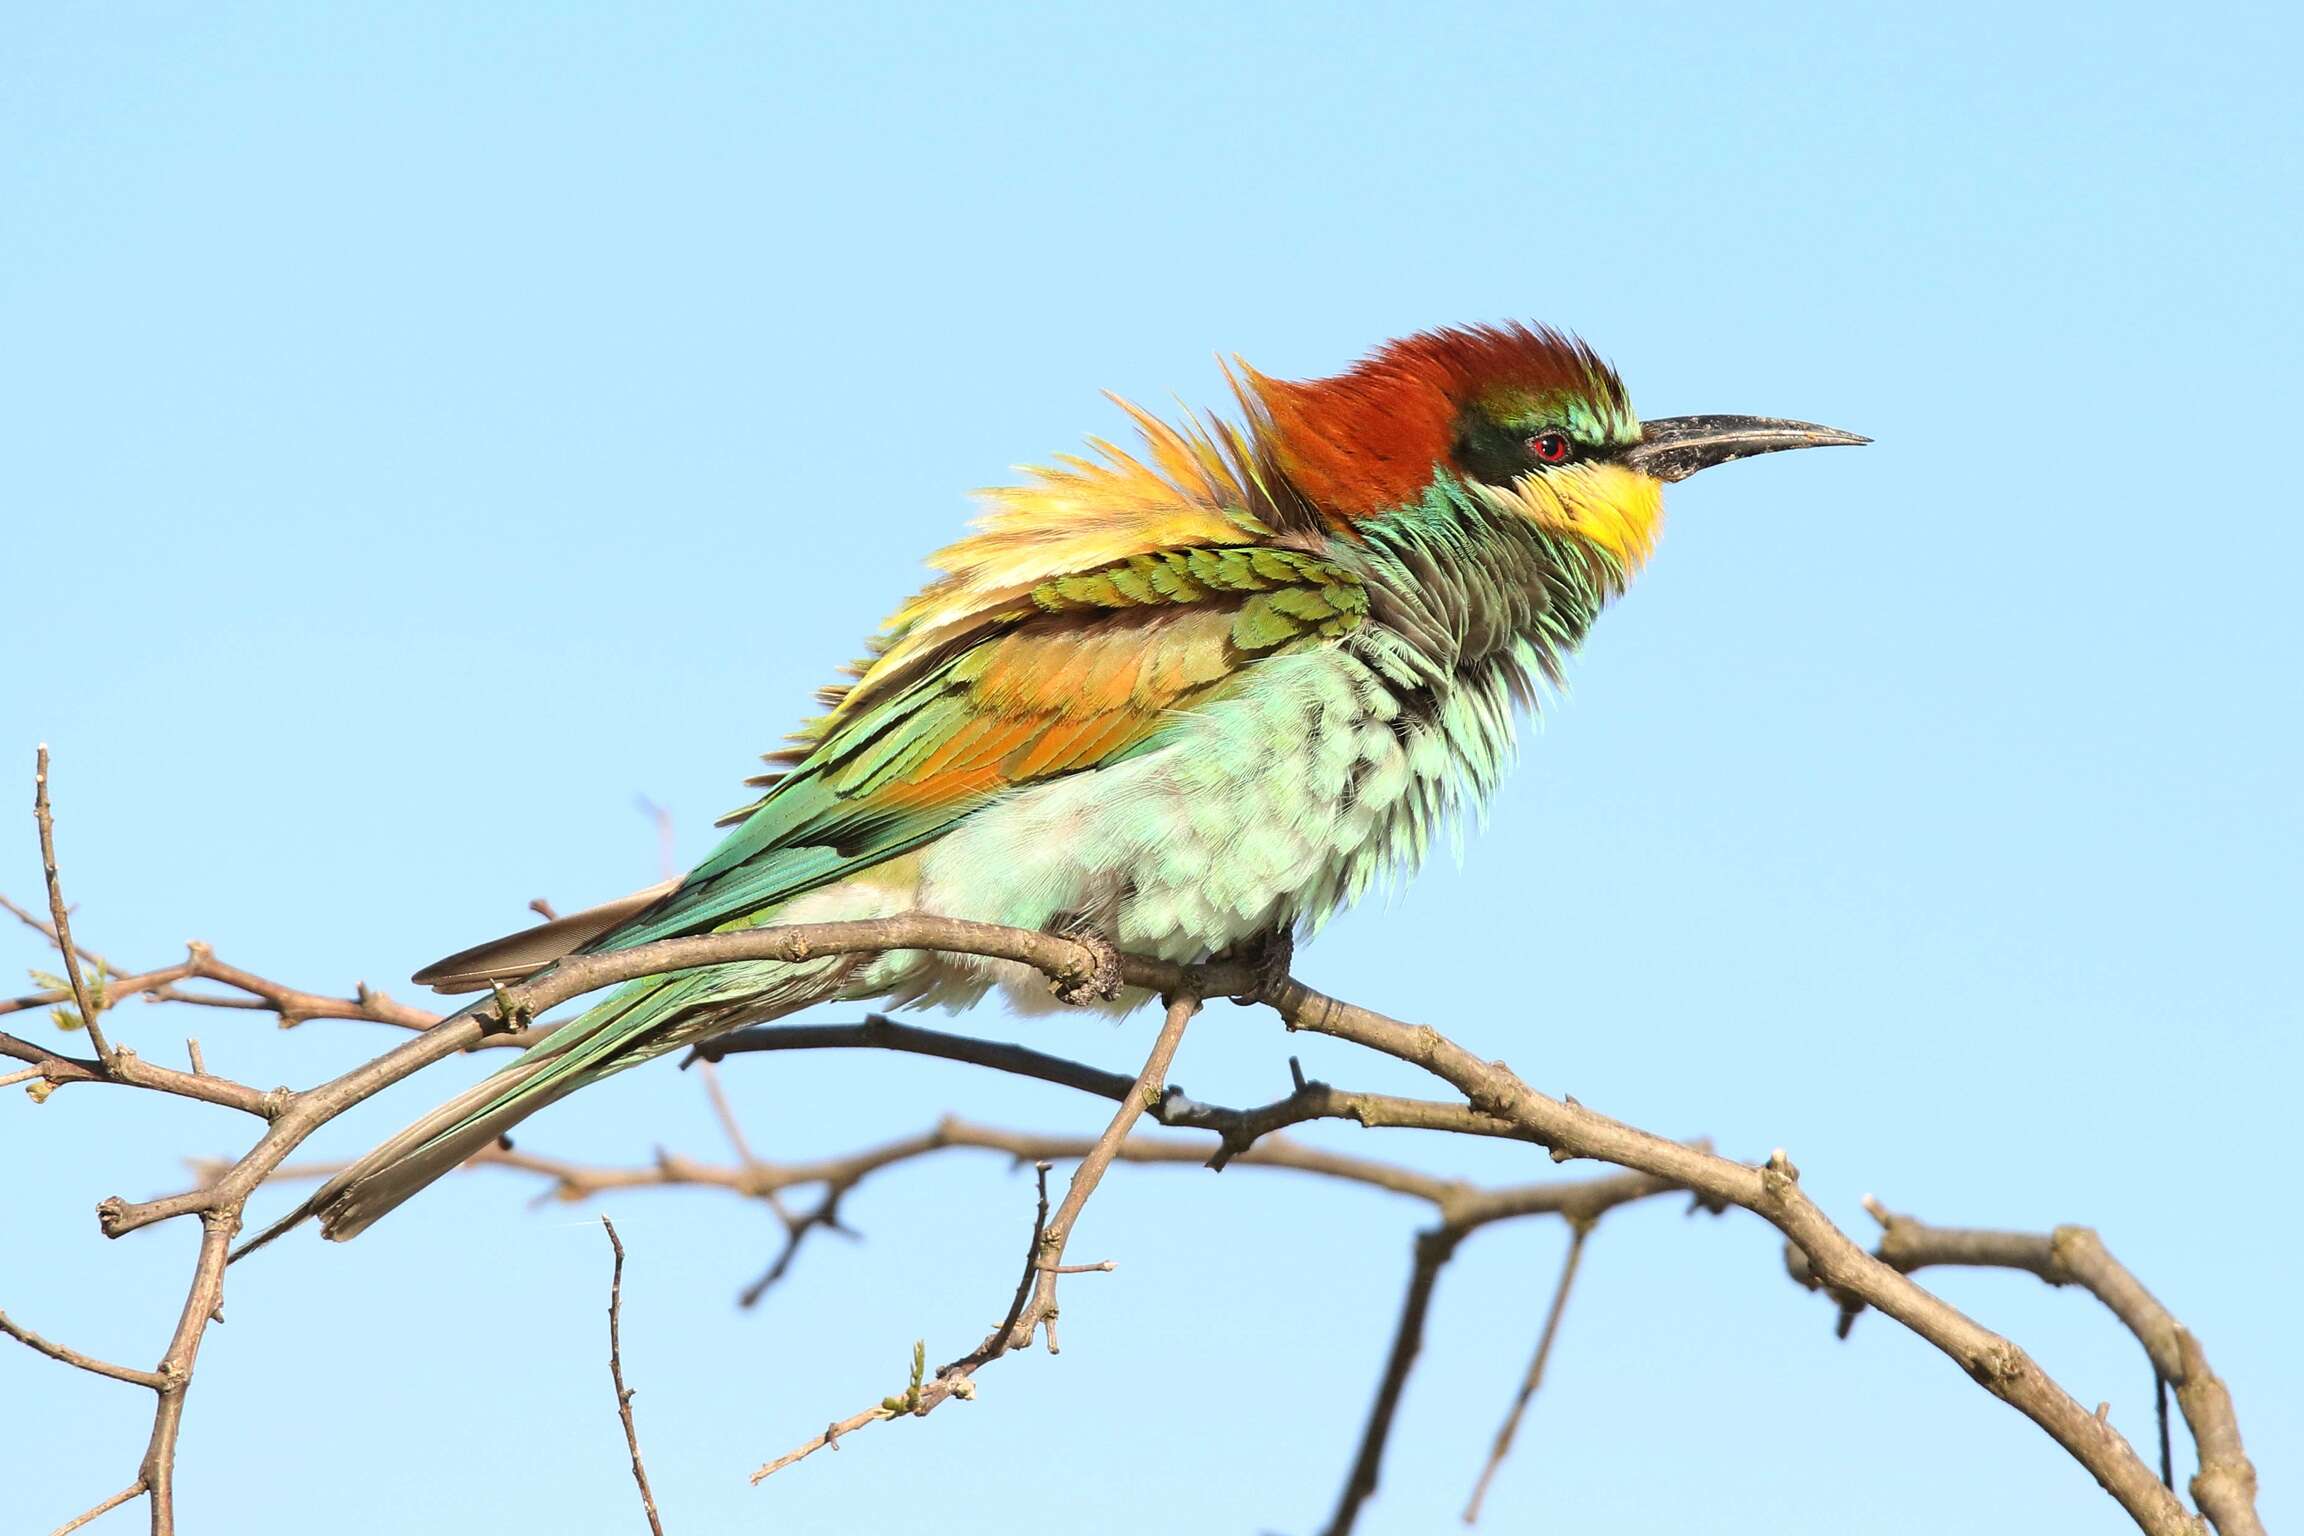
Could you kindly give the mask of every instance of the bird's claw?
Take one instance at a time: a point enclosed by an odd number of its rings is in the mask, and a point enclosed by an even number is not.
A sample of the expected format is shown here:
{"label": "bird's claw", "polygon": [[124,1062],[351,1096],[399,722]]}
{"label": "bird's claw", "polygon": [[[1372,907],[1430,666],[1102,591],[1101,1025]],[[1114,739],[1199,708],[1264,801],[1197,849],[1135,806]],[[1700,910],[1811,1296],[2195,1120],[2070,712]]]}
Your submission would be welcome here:
{"label": "bird's claw", "polygon": [[1235,947],[1221,958],[1246,967],[1251,977],[1249,988],[1233,995],[1232,1002],[1251,1004],[1275,998],[1290,979],[1295,945],[1293,929],[1282,927],[1271,930]]}
{"label": "bird's claw", "polygon": [[1085,974],[1050,980],[1050,988],[1059,1001],[1071,1006],[1084,1006],[1100,1001],[1112,1001],[1119,996],[1123,982],[1120,951],[1108,938],[1090,926],[1083,924],[1064,930],[1064,936],[1089,951],[1090,963]]}

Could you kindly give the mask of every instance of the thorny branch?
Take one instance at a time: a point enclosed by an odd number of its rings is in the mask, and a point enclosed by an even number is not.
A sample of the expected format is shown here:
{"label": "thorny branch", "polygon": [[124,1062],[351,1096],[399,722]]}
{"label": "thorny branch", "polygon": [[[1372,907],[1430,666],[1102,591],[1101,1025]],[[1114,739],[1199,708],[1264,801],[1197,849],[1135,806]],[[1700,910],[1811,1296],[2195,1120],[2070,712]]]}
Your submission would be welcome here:
{"label": "thorny branch", "polygon": [[[727,1119],[741,1165],[717,1171],[667,1158],[648,1170],[588,1170],[499,1148],[474,1159],[542,1173],[566,1197],[639,1184],[713,1183],[765,1199],[800,1182],[823,1187],[817,1210],[785,1217],[791,1247],[816,1226],[835,1227],[838,1196],[874,1169],[949,1146],[995,1147],[1021,1157],[1078,1157],[1063,1203],[1037,1224],[1022,1297],[978,1348],[763,1468],[761,1477],[868,1423],[973,1394],[973,1372],[1045,1330],[1053,1351],[1057,1276],[1086,1267],[1061,1263],[1078,1216],[1112,1161],[1270,1165],[1350,1179],[1432,1200],[1442,1219],[1421,1235],[1389,1363],[1331,1532],[1346,1531],[1375,1485],[1384,1443],[1442,1267],[1472,1230],[1512,1215],[1554,1213],[1580,1232],[1615,1204],[1677,1188],[1705,1207],[1750,1209],[1784,1233],[1796,1275],[1839,1301],[1843,1324],[1869,1307],[1912,1329],[2048,1432],[2153,1536],[2201,1531],[2203,1515],[2224,1536],[2261,1532],[2231,1400],[2192,1336],[2082,1227],[2040,1236],[1938,1229],[1875,1209],[1884,1229],[1878,1253],[1866,1253],[1809,1200],[1781,1150],[1757,1167],[1653,1135],[1531,1088],[1503,1063],[1483,1061],[1429,1027],[1402,1023],[1235,962],[1188,966],[1122,955],[1124,983],[1171,999],[1154,1048],[1133,1080],[1023,1049],[875,1020],[852,1026],[771,1026],[712,1044],[706,1059],[777,1049],[879,1048],[939,1056],[1058,1083],[1120,1101],[1102,1136],[1057,1152],[1047,1142],[947,1121],[925,1136],[808,1166],[759,1164]],[[918,914],[688,938],[575,959],[445,1018],[360,987],[349,999],[302,992],[221,962],[198,944],[177,964],[126,975],[74,941],[57,867],[44,752],[35,792],[50,919],[8,905],[66,956],[66,983],[0,1002],[0,1015],[71,1003],[95,1053],[85,1060],[0,1032],[0,1049],[36,1102],[62,1086],[110,1083],[243,1111],[266,1125],[246,1154],[208,1169],[194,1189],[140,1203],[108,1198],[98,1212],[107,1237],[183,1216],[199,1217],[203,1237],[176,1327],[156,1370],[100,1362],[3,1320],[0,1331],[63,1363],[154,1391],[154,1425],[133,1483],[63,1526],[67,1532],[142,1494],[157,1536],[172,1532],[175,1446],[202,1336],[221,1305],[226,1259],[254,1189],[290,1173],[288,1154],[343,1111],[447,1056],[474,1049],[527,1047],[549,1030],[508,1026],[609,983],[707,964],[919,949],[1021,961],[1066,986],[1088,983],[1106,956],[1084,940]],[[1913,1282],[1911,1271],[1942,1264],[2011,1266],[2091,1290],[2142,1342],[2159,1377],[2171,1384],[2199,1451],[2195,1517],[2100,1414],[2087,1412],[2022,1351]],[[1418,1066],[1455,1090],[1457,1102],[1343,1092],[1300,1079],[1287,1097],[1247,1111],[1199,1105],[1166,1084],[1184,1026],[1205,996],[1231,996],[1270,1007],[1290,1029],[1324,1034]],[[207,1072],[193,1047],[191,1072],[162,1067],[108,1040],[99,1016],[129,998],[270,1013],[283,1025],[331,1017],[389,1024],[411,1035],[373,1060],[307,1089],[263,1091]],[[1626,1170],[1607,1178],[1490,1191],[1294,1144],[1272,1133],[1320,1117],[1520,1139],[1548,1148],[1555,1162],[1589,1157]],[[1129,1135],[1140,1117],[1217,1135],[1215,1151]],[[103,984],[90,989],[81,964],[95,965]]]}

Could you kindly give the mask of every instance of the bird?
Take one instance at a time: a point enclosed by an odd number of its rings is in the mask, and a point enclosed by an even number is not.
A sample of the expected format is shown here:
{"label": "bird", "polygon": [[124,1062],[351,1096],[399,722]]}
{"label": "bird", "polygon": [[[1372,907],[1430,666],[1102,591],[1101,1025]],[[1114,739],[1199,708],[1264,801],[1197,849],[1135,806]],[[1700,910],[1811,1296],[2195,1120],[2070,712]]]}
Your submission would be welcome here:
{"label": "bird", "polygon": [[[1407,876],[1439,833],[1491,798],[1514,753],[1515,717],[1562,684],[1565,661],[1655,550],[1667,484],[1751,455],[1869,440],[1804,421],[1727,414],[1640,419],[1616,370],[1580,339],[1539,324],[1444,327],[1384,343],[1333,377],[1293,380],[1227,367],[1239,413],[1166,420],[1113,396],[1142,438],[1133,451],[1102,439],[987,493],[975,530],[932,557],[936,576],[892,615],[759,778],[723,840],[679,880],[446,957],[415,978],[452,995],[540,973],[564,957],[772,924],[866,919],[911,911],[1093,937],[1105,956],[1129,951],[1176,962],[1279,954],[1377,884]],[[997,989],[1024,1010],[1078,1003],[1119,1014],[1147,1000],[1109,974],[1058,999],[1040,974],[1008,960],[902,951],[712,965],[631,981],[330,1179],[279,1227],[316,1213],[326,1238],[351,1238],[541,1108],[611,1074],[735,1029],[836,999],[964,1008]]]}

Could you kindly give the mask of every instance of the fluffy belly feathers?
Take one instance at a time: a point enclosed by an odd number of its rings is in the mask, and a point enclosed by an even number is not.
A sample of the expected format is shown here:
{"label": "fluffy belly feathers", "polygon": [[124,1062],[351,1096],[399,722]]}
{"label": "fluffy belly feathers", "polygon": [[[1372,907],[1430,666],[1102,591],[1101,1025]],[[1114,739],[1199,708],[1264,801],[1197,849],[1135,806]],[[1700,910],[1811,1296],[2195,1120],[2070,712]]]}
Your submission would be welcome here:
{"label": "fluffy belly feathers", "polygon": [[[1489,789],[1512,744],[1508,702],[1499,681],[1477,677],[1440,695],[1407,692],[1364,654],[1339,648],[1273,659],[1256,667],[1252,685],[1185,718],[1153,748],[1123,762],[1012,792],[976,811],[929,847],[789,903],[775,922],[831,921],[915,910],[1032,929],[1086,922],[1130,951],[1188,963],[1281,928],[1311,930],[1386,874],[1403,874],[1420,860],[1436,827],[1463,798]],[[1042,976],[1013,963],[901,951],[855,966],[837,981],[838,996],[962,1008],[997,986],[1026,1011],[1055,1006]],[[1141,996],[1123,996],[1114,1010],[1136,1006]]]}

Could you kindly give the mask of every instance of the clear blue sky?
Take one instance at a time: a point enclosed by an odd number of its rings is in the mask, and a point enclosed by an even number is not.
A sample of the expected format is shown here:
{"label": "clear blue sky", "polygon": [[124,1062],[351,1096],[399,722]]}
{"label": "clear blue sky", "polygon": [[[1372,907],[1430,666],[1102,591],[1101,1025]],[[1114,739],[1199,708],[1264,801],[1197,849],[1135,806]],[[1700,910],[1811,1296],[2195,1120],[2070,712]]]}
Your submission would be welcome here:
{"label": "clear blue sky", "polygon": [[[837,7],[17,6],[0,26],[0,506],[13,661],[0,674],[0,796],[24,806],[35,741],[54,743],[67,875],[88,941],[144,965],[191,937],[305,985],[391,984],[440,951],[655,877],[644,795],[670,807],[690,859],[744,776],[968,513],[965,490],[1121,423],[1096,391],[1215,401],[1219,350],[1303,375],[1422,325],[1523,316],[1578,329],[1619,364],[1643,410],[1798,414],[1874,434],[1877,447],[1738,465],[1680,487],[1660,558],[1599,631],[1486,826],[1394,901],[1351,914],[1301,957],[1314,985],[1430,1022],[1609,1113],[1754,1157],[1786,1145],[1833,1214],[1861,1229],[1860,1195],[1954,1224],[2091,1223],[2201,1337],[2235,1391],[2274,1522],[2298,1517],[2301,1253],[2288,1215],[2298,1052],[2300,776],[2296,21],[2265,7],[1656,8],[1443,6]],[[1335,1494],[1386,1342],[1420,1207],[1270,1174],[1118,1171],[1076,1244],[1122,1267],[1067,1287],[1064,1355],[1000,1365],[977,1403],[874,1432],[757,1490],[751,1466],[898,1384],[915,1335],[942,1359],[974,1342],[1006,1301],[1029,1189],[994,1160],[963,1154],[876,1180],[850,1206],[865,1243],[827,1243],[756,1313],[730,1304],[772,1249],[766,1214],[702,1194],[612,1201],[630,1249],[626,1351],[656,1483],[673,1532],[1313,1530]],[[452,1182],[350,1249],[299,1239],[234,1272],[183,1441],[188,1531],[636,1530],[601,1354],[605,1250],[592,1220],[486,1174]],[[1496,1531],[2123,1530],[2123,1517],[2060,1452],[1927,1348],[1874,1318],[1835,1344],[1827,1306],[1784,1280],[1768,1228],[1652,1207],[1609,1221],[1489,1521]],[[101,1241],[91,1204],[176,1187],[179,1156],[243,1146],[238,1118],[75,1091],[0,1107],[0,1306],[109,1357],[158,1357],[193,1231]],[[1367,1532],[1428,1532],[1453,1519],[1530,1344],[1563,1236],[1533,1224],[1478,1237],[1448,1276]],[[772,1057],[729,1074],[767,1156],[823,1155],[924,1126],[944,1109],[1037,1129],[1091,1129],[1099,1104],[926,1061]],[[42,1529],[129,1478],[145,1396],[0,1350],[9,1528]],[[2148,1442],[2151,1380],[2141,1353],[2089,1301],[2018,1276],[1941,1275],[1941,1288]],[[608,1161],[723,1152],[694,1083],[663,1064],[556,1109],[524,1144]],[[1281,1092],[1289,1053],[1344,1084],[1415,1089],[1413,1078],[1221,1008],[1186,1041],[1177,1080],[1232,1103]],[[213,1067],[260,1083],[313,1081],[385,1043],[356,1025],[279,1035],[223,1015],[197,1018]],[[1524,1151],[1331,1129],[1319,1141],[1496,1180],[1549,1170]],[[1140,1060],[1149,1026],[981,1016],[968,1026],[1118,1066]],[[313,1151],[350,1155],[448,1090],[427,1078],[336,1127]],[[30,816],[0,827],[0,890],[38,894]],[[118,1033],[167,1057],[188,1021],[134,1008]]]}

